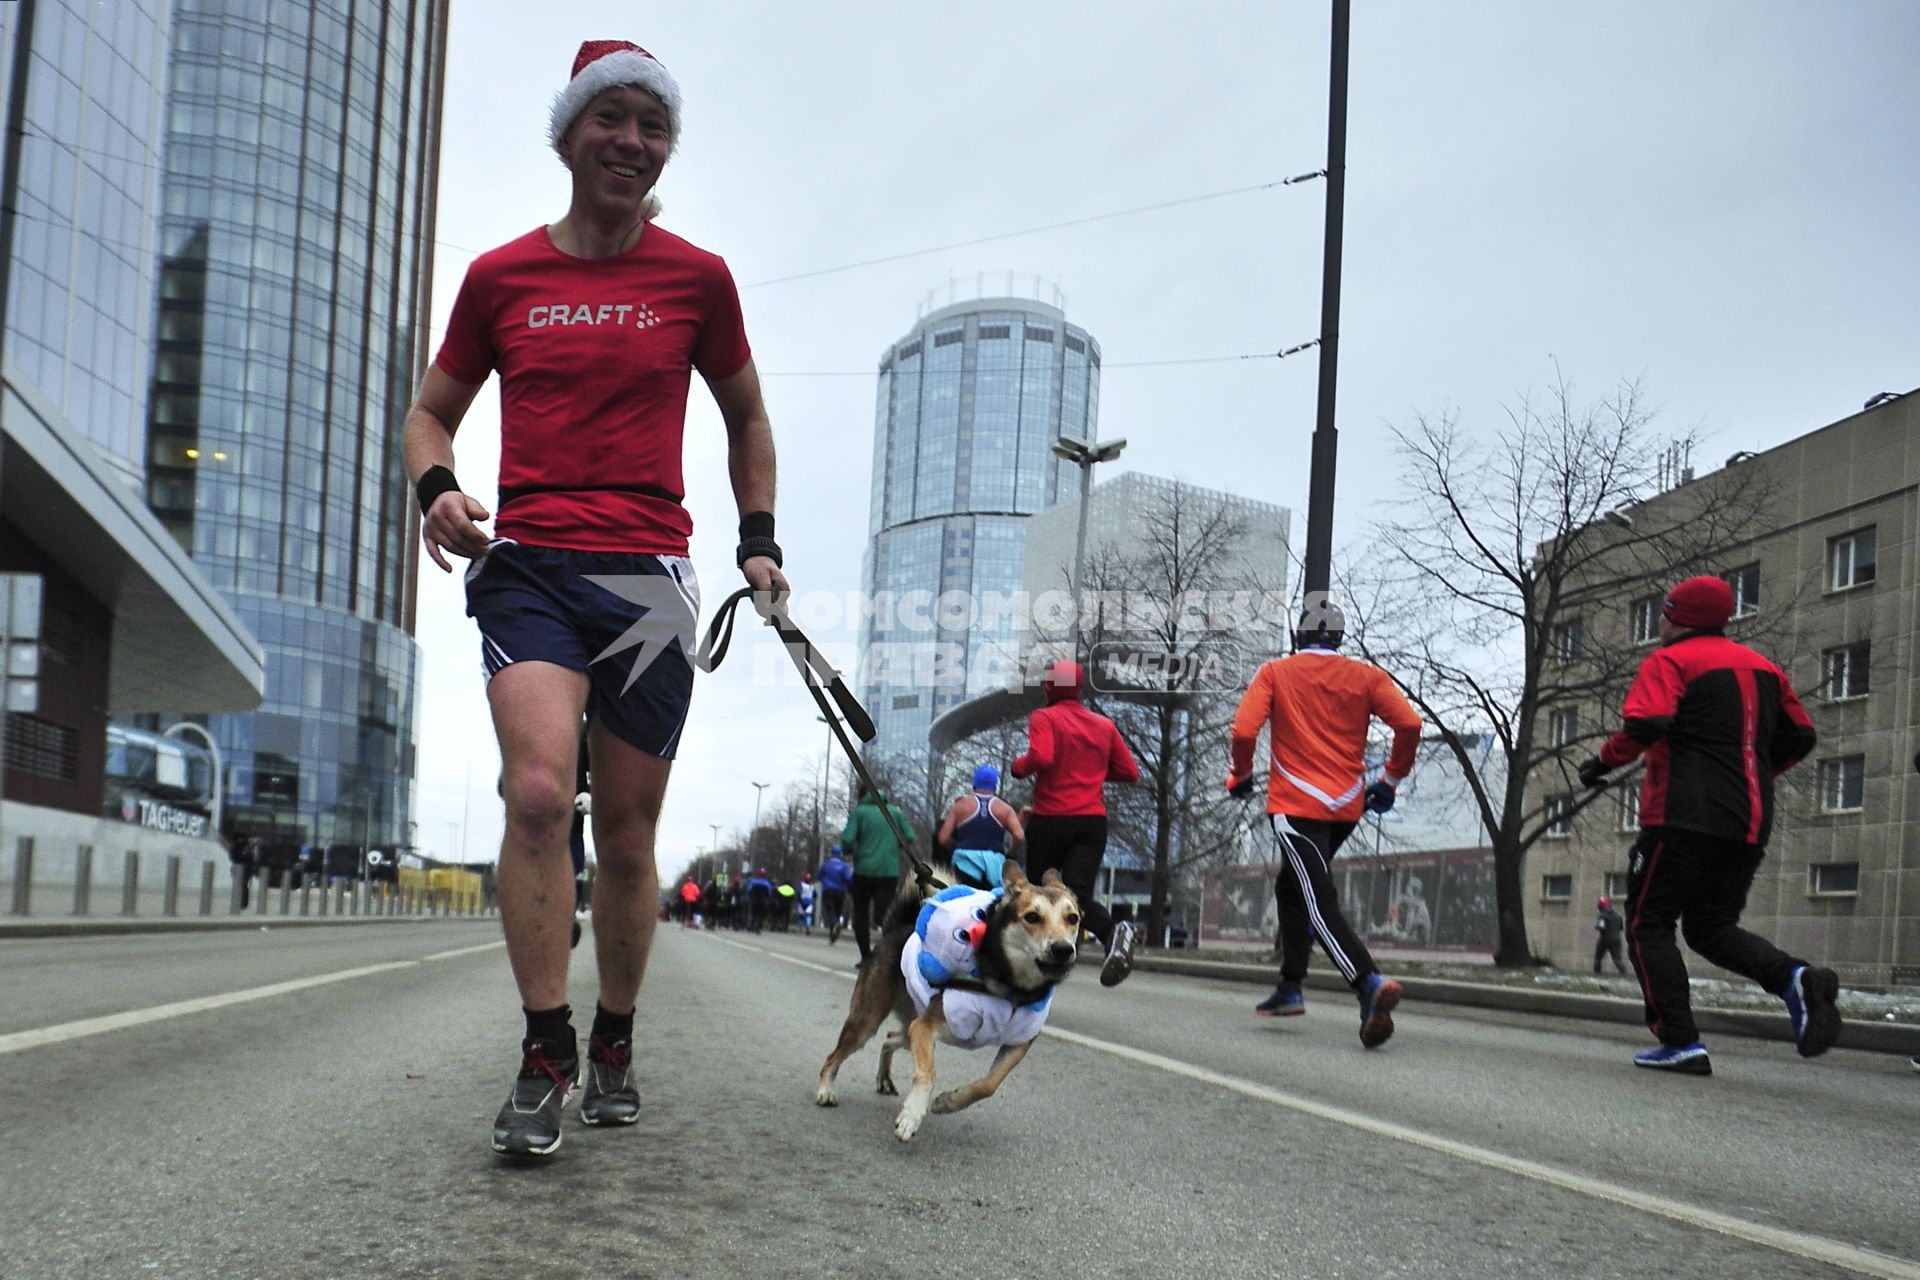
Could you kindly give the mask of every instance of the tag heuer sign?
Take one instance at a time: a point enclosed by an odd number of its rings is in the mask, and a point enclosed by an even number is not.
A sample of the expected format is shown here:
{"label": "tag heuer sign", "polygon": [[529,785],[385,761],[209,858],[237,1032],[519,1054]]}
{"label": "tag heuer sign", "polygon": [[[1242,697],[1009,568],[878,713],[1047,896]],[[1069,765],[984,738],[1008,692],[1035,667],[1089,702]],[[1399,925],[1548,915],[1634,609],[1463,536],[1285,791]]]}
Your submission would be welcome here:
{"label": "tag heuer sign", "polygon": [[206,837],[209,826],[208,815],[154,801],[123,794],[121,808],[121,814],[124,820],[161,832],[197,838]]}

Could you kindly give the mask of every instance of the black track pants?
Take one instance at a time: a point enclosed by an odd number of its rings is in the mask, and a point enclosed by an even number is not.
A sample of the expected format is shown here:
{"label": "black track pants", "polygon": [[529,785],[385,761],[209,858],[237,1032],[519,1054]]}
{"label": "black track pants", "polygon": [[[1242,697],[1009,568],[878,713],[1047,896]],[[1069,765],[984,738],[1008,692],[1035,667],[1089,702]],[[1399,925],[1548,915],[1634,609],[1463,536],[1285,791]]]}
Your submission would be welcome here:
{"label": "black track pants", "polygon": [[1675,938],[1676,921],[1688,946],[1707,961],[1748,977],[1773,994],[1784,993],[1794,969],[1805,963],[1784,953],[1765,938],[1737,927],[1752,882],[1765,848],[1671,828],[1646,828],[1634,846],[1630,868],[1627,936],[1631,961],[1641,986],[1648,1025],[1664,1045],[1688,1045],[1699,1038],[1691,1013],[1687,970]]}
{"label": "black track pants", "polygon": [[1333,823],[1270,813],[1269,819],[1282,869],[1275,883],[1282,938],[1281,982],[1297,985],[1306,977],[1312,940],[1316,939],[1350,986],[1356,987],[1367,976],[1377,971],[1368,949],[1343,916],[1330,872],[1331,859],[1356,826],[1352,823]]}
{"label": "black track pants", "polygon": [[899,882],[897,877],[856,875],[851,883],[851,923],[861,960],[865,961],[871,953],[871,929],[876,919],[883,927],[888,908],[894,898]]}
{"label": "black track pants", "polygon": [[1602,972],[1602,960],[1610,955],[1617,972],[1626,973],[1626,967],[1623,957],[1623,943],[1620,933],[1611,936],[1602,935],[1597,938],[1593,961],[1593,971],[1596,975]]}
{"label": "black track pants", "polygon": [[1108,835],[1106,815],[1034,815],[1026,825],[1028,877],[1036,884],[1047,870],[1054,869],[1079,900],[1084,928],[1098,939],[1103,947],[1111,947],[1114,925],[1110,912],[1094,898]]}

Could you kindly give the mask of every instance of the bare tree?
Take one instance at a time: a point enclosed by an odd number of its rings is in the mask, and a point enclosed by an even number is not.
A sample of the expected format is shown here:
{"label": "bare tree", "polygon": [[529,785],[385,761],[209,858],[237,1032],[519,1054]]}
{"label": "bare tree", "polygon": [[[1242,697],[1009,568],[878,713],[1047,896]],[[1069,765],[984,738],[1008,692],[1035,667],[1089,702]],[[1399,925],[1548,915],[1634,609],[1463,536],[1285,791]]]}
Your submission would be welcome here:
{"label": "bare tree", "polygon": [[1257,581],[1247,565],[1252,528],[1243,510],[1185,486],[1175,485],[1131,514],[1129,535],[1123,543],[1101,545],[1087,557],[1081,638],[1089,673],[1088,705],[1113,718],[1141,770],[1140,784],[1109,793],[1109,822],[1115,844],[1149,855],[1148,937],[1160,937],[1178,877],[1204,864],[1235,854],[1241,845],[1244,815],[1219,787],[1228,765],[1232,717],[1249,673],[1274,650],[1282,633],[1273,608],[1285,612],[1282,583]]}
{"label": "bare tree", "polygon": [[[1658,441],[1638,385],[1628,382],[1595,404],[1577,404],[1564,376],[1542,397],[1524,396],[1489,439],[1475,439],[1451,413],[1396,430],[1405,481],[1398,517],[1381,523],[1364,571],[1346,575],[1348,634],[1362,655],[1388,669],[1458,762],[1494,854],[1498,965],[1533,963],[1523,913],[1523,861],[1534,844],[1605,793],[1577,788],[1572,769],[1614,726],[1611,716],[1646,651],[1634,617],[1595,606],[1641,588],[1652,594],[1691,572],[1724,571],[1727,552],[1750,540],[1776,490],[1770,477],[1755,469],[1730,468],[1695,482],[1675,464],[1695,443]],[[1628,511],[1676,483],[1654,516]],[[1504,772],[1480,768],[1488,735]]]}

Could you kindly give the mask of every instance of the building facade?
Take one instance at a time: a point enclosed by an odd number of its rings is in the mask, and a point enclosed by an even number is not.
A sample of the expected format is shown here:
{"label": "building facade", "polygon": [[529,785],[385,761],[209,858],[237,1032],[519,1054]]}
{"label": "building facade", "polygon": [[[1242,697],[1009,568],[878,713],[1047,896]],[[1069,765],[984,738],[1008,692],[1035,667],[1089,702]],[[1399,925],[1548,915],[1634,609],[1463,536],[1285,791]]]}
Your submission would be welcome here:
{"label": "building facade", "polygon": [[[1920,394],[1891,398],[1763,454],[1737,455],[1728,465],[1753,469],[1772,495],[1752,537],[1733,544],[1711,569],[1734,584],[1738,611],[1727,633],[1763,651],[1786,671],[1820,734],[1813,755],[1778,781],[1773,836],[1747,906],[1746,922],[1784,948],[1831,965],[1852,983],[1920,983],[1920,799],[1914,760],[1920,745],[1920,679],[1915,649],[1920,613]],[[1555,825],[1530,854],[1529,929],[1537,949],[1561,964],[1585,963],[1592,951],[1592,905],[1597,896],[1625,897],[1629,849],[1637,831],[1638,786],[1631,775],[1616,783],[1613,793]],[[1660,595],[1670,584],[1626,579],[1590,589],[1582,605],[1583,623],[1652,649]],[[1656,528],[1688,495],[1686,484],[1631,510],[1634,528]],[[1608,731],[1619,723],[1620,708],[1596,705],[1581,733]],[[1540,776],[1533,789],[1550,802],[1572,800],[1559,779]]]}
{"label": "building facade", "polygon": [[1099,345],[1054,306],[1015,297],[954,304],[930,313],[883,355],[879,373],[868,546],[863,565],[863,586],[876,607],[861,629],[859,688],[879,730],[870,751],[924,762],[932,720],[976,694],[1003,684],[1017,648],[1025,523],[1078,485],[1078,473],[1051,453],[1060,435],[1091,442],[1096,426],[1100,368]]}
{"label": "building facade", "polygon": [[260,839],[272,861],[288,861],[304,847],[411,845],[416,663],[411,611],[418,549],[400,463],[400,427],[424,363],[447,0],[317,0],[309,4],[176,0],[171,20],[156,333],[145,450],[147,502],[261,641],[266,653],[266,700],[256,713],[213,716],[210,726],[228,761],[227,792],[233,831]]}
{"label": "building facade", "polygon": [[14,836],[35,839],[34,878],[69,879],[78,847],[99,847],[103,856],[160,852],[225,863],[225,852],[206,838],[206,819],[171,834],[130,824],[108,810],[108,719],[183,706],[229,711],[257,705],[263,680],[263,654],[240,615],[169,536],[142,500],[148,367],[154,322],[150,264],[157,247],[169,7],[160,0],[129,0],[111,5],[72,0],[22,0],[0,6],[0,311],[0,746],[0,844],[9,855],[0,879],[12,876]]}

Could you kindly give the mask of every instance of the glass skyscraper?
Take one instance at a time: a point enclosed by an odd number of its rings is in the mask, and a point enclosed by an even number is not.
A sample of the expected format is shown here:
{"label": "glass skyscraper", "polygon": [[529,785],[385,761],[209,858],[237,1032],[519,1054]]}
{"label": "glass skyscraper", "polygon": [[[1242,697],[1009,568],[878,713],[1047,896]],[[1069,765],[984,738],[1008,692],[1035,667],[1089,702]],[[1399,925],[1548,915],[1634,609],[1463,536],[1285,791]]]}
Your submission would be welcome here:
{"label": "glass skyscraper", "polygon": [[266,697],[258,712],[210,718],[227,760],[231,828],[258,837],[276,862],[307,848],[411,844],[416,661],[411,612],[417,558],[411,504],[400,470],[400,428],[423,365],[448,0],[175,0],[171,21],[155,352],[145,446],[148,503],[259,638],[266,655]]}
{"label": "glass skyscraper", "polygon": [[864,588],[878,608],[861,626],[861,694],[876,723],[872,752],[924,763],[932,721],[974,695],[1002,686],[1019,655],[1015,601],[1022,585],[1025,518],[1077,490],[1078,472],[1050,452],[1058,435],[1091,442],[1096,426],[1101,353],[1096,342],[1051,305],[1018,298],[994,298],[952,305],[930,313],[880,360],[868,546],[863,567]]}

